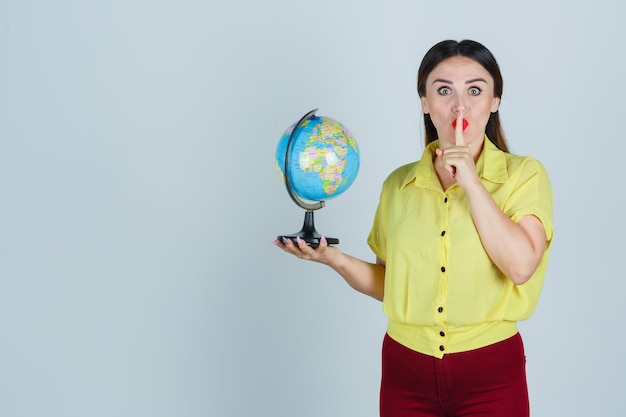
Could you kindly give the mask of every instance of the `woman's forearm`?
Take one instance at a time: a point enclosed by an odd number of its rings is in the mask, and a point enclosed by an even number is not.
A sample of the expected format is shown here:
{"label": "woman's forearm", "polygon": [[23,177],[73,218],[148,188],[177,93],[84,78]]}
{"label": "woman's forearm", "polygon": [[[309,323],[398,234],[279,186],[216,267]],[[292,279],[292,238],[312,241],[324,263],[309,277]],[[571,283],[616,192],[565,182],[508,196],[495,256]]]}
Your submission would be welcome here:
{"label": "woman's forearm", "polygon": [[385,267],[382,262],[370,263],[346,254],[342,253],[329,266],[342,276],[347,283],[355,290],[372,297],[380,301],[383,299],[384,291]]}
{"label": "woman's forearm", "polygon": [[486,189],[480,183],[466,191],[469,197],[471,213],[483,245],[489,256],[499,269],[516,284],[522,284],[532,277],[542,257],[546,247],[545,233],[540,221],[533,216],[526,216],[517,224],[502,212]]}
{"label": "woman's forearm", "polygon": [[294,255],[301,259],[313,261],[327,265],[337,272],[351,287],[360,292],[376,299],[382,301],[384,292],[385,264],[382,260],[377,259],[376,263],[369,263],[341,252],[338,247],[328,245],[326,239],[322,238],[318,247],[314,248],[306,244],[302,239],[298,238],[295,243],[288,239],[281,241],[276,240],[272,242],[286,252]]}

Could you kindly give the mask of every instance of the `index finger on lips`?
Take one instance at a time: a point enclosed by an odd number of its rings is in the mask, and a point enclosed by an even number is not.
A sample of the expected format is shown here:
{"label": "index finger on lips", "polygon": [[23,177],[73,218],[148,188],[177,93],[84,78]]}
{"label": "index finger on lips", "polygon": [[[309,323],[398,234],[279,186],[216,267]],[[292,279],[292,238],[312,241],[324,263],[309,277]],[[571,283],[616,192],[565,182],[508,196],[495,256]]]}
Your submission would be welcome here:
{"label": "index finger on lips", "polygon": [[463,120],[464,116],[462,111],[459,111],[456,122],[455,131],[456,146],[466,146],[466,143],[463,134]]}

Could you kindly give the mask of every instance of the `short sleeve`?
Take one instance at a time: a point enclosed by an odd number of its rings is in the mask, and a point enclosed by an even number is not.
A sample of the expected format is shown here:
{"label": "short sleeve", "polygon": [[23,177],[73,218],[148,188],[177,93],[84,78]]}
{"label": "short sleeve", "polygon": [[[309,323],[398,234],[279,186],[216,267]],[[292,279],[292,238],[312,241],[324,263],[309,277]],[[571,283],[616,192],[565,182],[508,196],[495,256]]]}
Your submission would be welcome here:
{"label": "short sleeve", "polygon": [[523,217],[527,215],[532,215],[538,218],[541,222],[545,231],[548,246],[552,240],[553,234],[553,196],[551,184],[545,167],[538,161],[532,158],[525,158],[520,168],[515,174],[516,178],[512,178],[515,184],[514,189],[504,207],[503,210],[513,221],[517,222]]}

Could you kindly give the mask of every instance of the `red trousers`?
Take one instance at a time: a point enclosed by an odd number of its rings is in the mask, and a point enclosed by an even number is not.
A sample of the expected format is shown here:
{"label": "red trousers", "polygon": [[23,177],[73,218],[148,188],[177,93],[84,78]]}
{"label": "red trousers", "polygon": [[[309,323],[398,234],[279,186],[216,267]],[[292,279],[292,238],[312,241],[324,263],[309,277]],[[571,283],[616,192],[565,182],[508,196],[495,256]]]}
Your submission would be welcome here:
{"label": "red trousers", "polygon": [[489,346],[466,352],[447,354],[441,359],[419,353],[403,346],[386,335],[383,343],[382,356],[382,375],[380,397],[380,417],[448,417],[471,416],[494,417],[529,417],[529,404],[526,378],[524,346],[519,332],[513,337]]}

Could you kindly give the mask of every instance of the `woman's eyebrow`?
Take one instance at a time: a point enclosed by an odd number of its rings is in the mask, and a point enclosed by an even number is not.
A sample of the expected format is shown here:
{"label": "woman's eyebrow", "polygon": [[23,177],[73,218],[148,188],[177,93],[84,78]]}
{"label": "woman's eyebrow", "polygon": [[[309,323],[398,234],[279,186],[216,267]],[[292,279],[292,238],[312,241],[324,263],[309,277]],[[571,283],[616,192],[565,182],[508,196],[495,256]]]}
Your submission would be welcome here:
{"label": "woman's eyebrow", "polygon": [[487,81],[483,78],[477,78],[473,79],[466,81],[466,84],[472,84],[470,83],[480,82],[487,83]]}
{"label": "woman's eyebrow", "polygon": [[[476,79],[472,79],[465,82],[465,84],[469,84],[477,82],[482,82],[487,84],[487,81],[483,78],[474,78]],[[452,81],[444,79],[439,78],[434,80],[433,80],[432,84],[434,84],[438,82],[443,83],[450,84],[454,84]]]}

